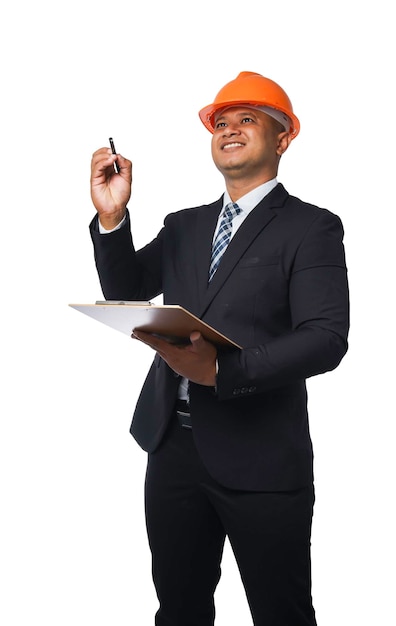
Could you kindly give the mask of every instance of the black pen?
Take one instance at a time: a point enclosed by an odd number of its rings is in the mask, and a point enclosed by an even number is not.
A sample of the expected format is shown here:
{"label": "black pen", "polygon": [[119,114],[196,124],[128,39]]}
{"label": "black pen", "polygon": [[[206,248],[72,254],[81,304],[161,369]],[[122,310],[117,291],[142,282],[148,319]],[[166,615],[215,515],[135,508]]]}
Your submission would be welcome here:
{"label": "black pen", "polygon": [[[111,138],[110,136],[109,140],[111,149],[113,154],[117,154],[116,151],[112,136]],[[116,173],[119,173],[120,171],[119,167],[116,160],[116,162],[114,164],[115,169]]]}

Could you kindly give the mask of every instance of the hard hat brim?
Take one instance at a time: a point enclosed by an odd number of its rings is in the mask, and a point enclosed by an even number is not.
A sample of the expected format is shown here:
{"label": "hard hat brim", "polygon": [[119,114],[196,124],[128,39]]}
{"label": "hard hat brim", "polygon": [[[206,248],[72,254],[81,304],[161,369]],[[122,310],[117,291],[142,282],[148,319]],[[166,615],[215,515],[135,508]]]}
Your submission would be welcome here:
{"label": "hard hat brim", "polygon": [[214,117],[217,111],[227,108],[242,106],[244,105],[254,107],[263,106],[267,106],[283,112],[291,121],[291,127],[289,132],[292,140],[298,135],[300,128],[300,123],[297,117],[291,111],[279,106],[274,107],[274,105],[270,102],[266,102],[262,100],[256,101],[251,100],[247,101],[245,99],[240,101],[233,100],[233,101],[217,103],[208,105],[199,111],[199,117],[206,128],[213,134],[214,132]]}

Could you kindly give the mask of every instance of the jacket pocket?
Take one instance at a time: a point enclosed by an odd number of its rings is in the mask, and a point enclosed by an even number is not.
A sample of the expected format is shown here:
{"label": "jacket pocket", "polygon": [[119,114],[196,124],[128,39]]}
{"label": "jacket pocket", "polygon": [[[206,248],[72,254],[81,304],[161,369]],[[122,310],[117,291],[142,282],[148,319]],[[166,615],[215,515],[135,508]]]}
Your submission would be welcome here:
{"label": "jacket pocket", "polygon": [[263,266],[275,265],[279,264],[280,260],[280,256],[261,256],[259,257],[249,257],[241,259],[238,265],[239,268],[248,268]]}

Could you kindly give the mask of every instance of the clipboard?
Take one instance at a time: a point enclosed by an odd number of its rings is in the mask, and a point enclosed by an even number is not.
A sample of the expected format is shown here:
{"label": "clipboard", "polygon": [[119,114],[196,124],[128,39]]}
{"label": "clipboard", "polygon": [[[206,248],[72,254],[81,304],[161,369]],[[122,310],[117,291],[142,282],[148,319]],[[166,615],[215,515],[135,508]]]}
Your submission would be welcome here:
{"label": "clipboard", "polygon": [[158,305],[147,302],[115,301],[98,301],[94,304],[69,304],[70,307],[129,336],[130,337],[134,329],[155,334],[173,343],[188,343],[190,332],[195,331],[201,332],[204,338],[217,345],[238,348],[242,347],[204,322],[184,308],[178,305]]}

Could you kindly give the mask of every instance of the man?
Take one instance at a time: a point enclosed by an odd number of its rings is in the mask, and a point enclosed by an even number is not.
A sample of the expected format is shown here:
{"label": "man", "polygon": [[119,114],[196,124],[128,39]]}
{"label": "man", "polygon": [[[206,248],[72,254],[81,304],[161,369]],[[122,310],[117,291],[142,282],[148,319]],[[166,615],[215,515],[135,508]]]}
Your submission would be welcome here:
{"label": "man", "polygon": [[[310,533],[314,498],[311,444],[308,425],[305,378],[336,368],[347,349],[348,315],[348,292],[341,223],[336,215],[290,196],[276,178],[280,159],[299,132],[299,122],[283,89],[271,80],[251,72],[243,72],[219,91],[213,103],[200,111],[201,120],[212,133],[212,158],[225,179],[225,195],[212,204],[168,214],[159,235],[139,252],[134,250],[127,207],[131,184],[131,162],[103,147],[92,156],[92,199],[98,214],[90,226],[103,293],[107,299],[148,300],[163,292],[164,304],[179,304],[233,340],[241,349],[218,348],[193,331],[188,346],[175,346],[165,340],[136,330],[134,336],[157,352],[136,406],[131,433],[149,454],[146,482],[146,511],[148,534],[153,560],[153,576],[160,605],[156,618],[156,626],[208,626],[214,624],[214,592],[219,579],[224,538],[228,536],[240,570],[254,624],[261,626],[312,626],[316,623],[311,598],[310,567]],[[113,172],[116,161],[120,174]]]}

